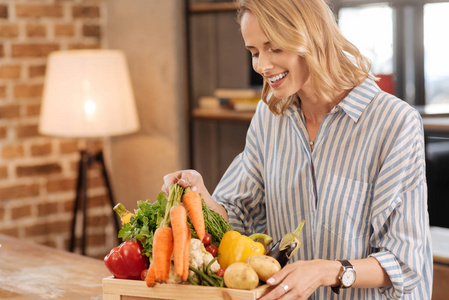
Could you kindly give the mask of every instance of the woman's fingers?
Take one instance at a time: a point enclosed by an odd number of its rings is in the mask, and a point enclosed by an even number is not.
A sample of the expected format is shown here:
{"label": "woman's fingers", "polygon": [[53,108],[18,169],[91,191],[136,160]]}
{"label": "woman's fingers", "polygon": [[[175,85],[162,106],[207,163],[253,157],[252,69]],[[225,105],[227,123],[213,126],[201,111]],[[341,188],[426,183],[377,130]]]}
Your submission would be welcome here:
{"label": "woman's fingers", "polygon": [[202,178],[199,172],[195,170],[181,170],[168,174],[163,177],[164,183],[161,189],[165,194],[168,194],[171,186],[176,183],[185,188],[189,187],[195,190],[202,184]]}

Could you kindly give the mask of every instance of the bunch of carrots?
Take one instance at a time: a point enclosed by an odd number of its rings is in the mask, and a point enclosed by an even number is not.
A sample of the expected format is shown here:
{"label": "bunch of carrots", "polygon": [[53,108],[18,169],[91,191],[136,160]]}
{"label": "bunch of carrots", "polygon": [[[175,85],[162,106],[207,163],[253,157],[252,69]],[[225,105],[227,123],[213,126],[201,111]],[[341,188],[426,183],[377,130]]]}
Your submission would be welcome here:
{"label": "bunch of carrots", "polygon": [[205,233],[205,224],[202,206],[202,200],[200,194],[187,188],[185,189],[177,184],[171,185],[171,187],[163,221],[154,234],[153,241],[153,248],[152,261],[146,279],[146,283],[148,287],[154,286],[156,282],[163,283],[168,283],[172,255],[176,273],[183,281],[187,281],[189,274],[189,262],[191,231],[187,221],[187,213],[190,218],[199,239],[203,240]]}

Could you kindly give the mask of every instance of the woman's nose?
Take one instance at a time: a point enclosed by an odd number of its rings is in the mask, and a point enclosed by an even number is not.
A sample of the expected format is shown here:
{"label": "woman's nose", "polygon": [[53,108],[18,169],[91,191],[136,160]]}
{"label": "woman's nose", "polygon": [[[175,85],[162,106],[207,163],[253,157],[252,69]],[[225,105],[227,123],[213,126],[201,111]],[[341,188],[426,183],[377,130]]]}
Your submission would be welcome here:
{"label": "woman's nose", "polygon": [[266,56],[268,55],[259,55],[257,64],[256,68],[256,72],[263,75],[264,74],[271,70],[273,67],[271,60]]}

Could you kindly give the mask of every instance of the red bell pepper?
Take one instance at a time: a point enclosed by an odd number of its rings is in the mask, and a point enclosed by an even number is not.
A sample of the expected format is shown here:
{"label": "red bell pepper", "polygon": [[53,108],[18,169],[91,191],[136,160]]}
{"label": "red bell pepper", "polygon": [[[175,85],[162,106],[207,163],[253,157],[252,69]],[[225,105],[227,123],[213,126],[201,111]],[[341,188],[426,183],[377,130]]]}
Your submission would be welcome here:
{"label": "red bell pepper", "polygon": [[142,270],[148,268],[149,262],[147,257],[142,254],[142,248],[140,244],[131,240],[127,241],[112,249],[109,254],[105,255],[104,262],[109,271],[117,278],[124,279],[140,279]]}

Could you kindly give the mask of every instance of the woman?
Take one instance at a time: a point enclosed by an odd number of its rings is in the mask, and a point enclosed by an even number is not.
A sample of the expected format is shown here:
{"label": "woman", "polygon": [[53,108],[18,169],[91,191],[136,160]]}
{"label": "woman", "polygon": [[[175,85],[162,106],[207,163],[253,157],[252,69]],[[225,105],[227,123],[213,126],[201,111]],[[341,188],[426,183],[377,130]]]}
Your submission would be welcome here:
{"label": "woman", "polygon": [[418,113],[403,101],[380,90],[369,73],[370,63],[339,32],[330,10],[322,0],[241,0],[238,18],[246,48],[252,53],[253,69],[264,77],[262,97],[248,131],[245,149],[231,164],[211,197],[205,188],[199,173],[190,170],[175,172],[164,177],[164,190],[176,181],[185,186],[193,186],[199,190],[209,205],[227,218],[235,228],[246,234],[265,231],[276,240],[296,228],[301,220],[307,221],[301,237],[303,243],[298,253],[289,264],[266,282],[275,288],[260,299],[334,299],[380,299],[430,299],[432,288],[432,261],[428,226],[427,199],[422,121]]}

